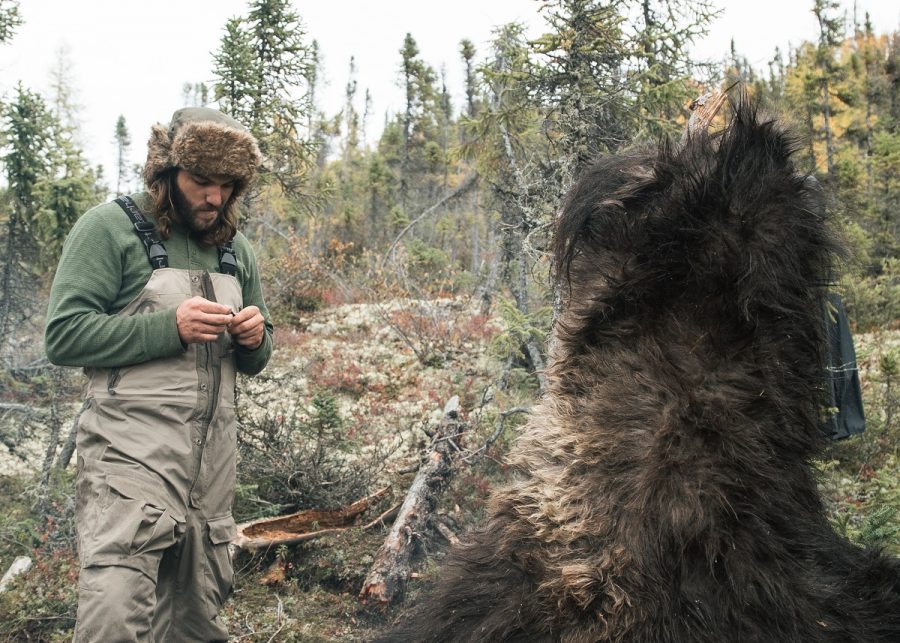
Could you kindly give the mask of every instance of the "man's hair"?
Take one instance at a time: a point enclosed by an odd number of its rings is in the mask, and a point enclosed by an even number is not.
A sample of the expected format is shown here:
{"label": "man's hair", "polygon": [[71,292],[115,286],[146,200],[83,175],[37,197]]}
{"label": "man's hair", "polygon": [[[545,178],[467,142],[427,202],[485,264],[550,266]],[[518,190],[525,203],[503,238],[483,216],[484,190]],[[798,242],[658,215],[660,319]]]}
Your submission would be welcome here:
{"label": "man's hair", "polygon": [[[148,191],[154,202],[157,214],[157,225],[163,239],[167,240],[171,235],[171,228],[173,224],[186,226],[187,222],[183,221],[178,206],[177,191],[179,190],[176,180],[179,168],[171,167],[159,174],[147,185]],[[236,196],[233,192],[221,210],[221,213],[213,225],[199,236],[199,244],[206,246],[219,246],[231,240],[237,231],[236,220]]]}

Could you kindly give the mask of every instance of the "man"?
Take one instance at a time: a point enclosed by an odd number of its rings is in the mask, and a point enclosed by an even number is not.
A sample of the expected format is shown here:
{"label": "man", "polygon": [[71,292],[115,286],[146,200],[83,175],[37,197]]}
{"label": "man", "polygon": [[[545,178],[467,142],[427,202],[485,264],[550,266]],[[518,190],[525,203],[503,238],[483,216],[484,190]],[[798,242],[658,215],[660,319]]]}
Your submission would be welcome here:
{"label": "man", "polygon": [[228,633],[217,615],[231,590],[233,572],[227,546],[236,532],[231,510],[235,480],[236,425],[233,405],[236,371],[252,375],[262,371],[272,352],[272,326],[263,300],[255,257],[247,239],[235,230],[236,202],[252,182],[261,158],[255,139],[235,120],[211,108],[188,108],[176,111],[169,126],[153,126],[144,173],[147,191],[94,208],[79,219],[66,241],[51,292],[45,339],[47,355],[54,364],[85,367],[89,380],[77,438],[76,521],[81,569],[75,639],[80,643],[122,641],[226,641]]}

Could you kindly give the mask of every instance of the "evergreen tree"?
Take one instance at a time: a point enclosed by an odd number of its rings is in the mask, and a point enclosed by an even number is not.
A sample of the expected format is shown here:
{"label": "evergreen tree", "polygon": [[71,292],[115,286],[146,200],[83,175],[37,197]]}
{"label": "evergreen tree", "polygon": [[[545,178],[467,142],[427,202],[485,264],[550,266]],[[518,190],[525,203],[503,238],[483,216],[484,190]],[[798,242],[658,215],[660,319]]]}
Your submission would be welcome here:
{"label": "evergreen tree", "polygon": [[0,44],[4,43],[12,39],[15,33],[15,29],[23,23],[19,13],[19,4],[18,0],[0,0]]}
{"label": "evergreen tree", "polygon": [[182,87],[182,105],[186,107],[201,107],[206,105],[209,101],[209,88],[206,84],[201,82],[195,83],[185,82]]}
{"label": "evergreen tree", "polygon": [[253,65],[253,55],[249,35],[244,26],[244,21],[238,17],[232,17],[226,22],[219,50],[213,55],[213,72],[217,80],[214,85],[214,96],[222,110],[246,125],[253,121],[250,111],[250,98],[252,91]]}
{"label": "evergreen tree", "polygon": [[34,265],[45,282],[50,280],[58,263],[65,238],[79,216],[104,199],[106,191],[101,184],[99,173],[88,165],[80,149],[73,147],[71,141],[59,143],[65,147],[61,152],[63,163],[53,176],[42,179],[35,186],[38,206],[34,215],[33,235],[39,251]]}
{"label": "evergreen tree", "polygon": [[251,0],[246,18],[231,18],[226,25],[219,51],[215,54],[216,95],[222,109],[247,126],[257,139],[266,162],[260,177],[263,184],[275,182],[289,195],[297,197],[305,196],[302,191],[304,176],[314,161],[312,132],[305,131],[312,108],[310,90],[315,80],[315,61],[313,48],[304,41],[306,33],[304,26],[288,0]]}
{"label": "evergreen tree", "polygon": [[7,196],[6,221],[3,230],[5,234],[0,252],[0,342],[0,357],[5,347],[13,325],[27,318],[33,313],[37,276],[32,268],[38,247],[34,235],[34,223],[37,206],[35,188],[41,179],[46,178],[52,169],[51,151],[53,127],[52,116],[39,95],[23,87],[21,83],[17,86],[14,99],[4,110],[3,119],[6,138],[2,160],[8,185]]}
{"label": "evergreen tree", "polygon": [[[492,307],[498,280],[512,296],[517,317],[526,325],[531,324],[533,314],[540,309],[544,293],[532,293],[530,275],[537,259],[526,240],[544,217],[543,206],[551,199],[543,192],[557,190],[534,159],[546,155],[546,138],[540,133],[542,111],[533,99],[529,82],[539,73],[532,60],[522,24],[511,23],[501,27],[495,32],[488,61],[480,70],[485,99],[475,118],[465,121],[463,153],[474,162],[479,173],[489,186],[488,202],[499,214],[499,220],[489,221],[487,245],[498,247],[487,270],[486,281],[481,290],[482,309],[485,313]],[[522,352],[536,372],[543,368],[543,354],[539,343],[530,335],[521,337]]]}
{"label": "evergreen tree", "polygon": [[407,207],[409,184],[410,144],[412,125],[419,95],[417,91],[416,80],[421,75],[424,64],[418,57],[419,51],[416,43],[411,34],[407,32],[400,53],[402,61],[401,66],[402,82],[405,98],[405,108],[402,117],[402,151],[399,176],[400,182],[400,204],[404,214]]}
{"label": "evergreen tree", "polygon": [[348,79],[345,89],[344,104],[342,112],[344,142],[342,148],[342,160],[348,161],[352,150],[356,150],[360,143],[360,121],[359,114],[355,106],[355,102],[357,87],[355,58],[351,56],[349,64]]}
{"label": "evergreen tree", "polygon": [[887,90],[887,114],[890,120],[892,130],[900,126],[900,32],[896,31],[888,37],[888,49],[884,67],[885,78]]}
{"label": "evergreen tree", "polygon": [[767,94],[767,100],[774,106],[782,107],[784,98],[785,86],[785,65],[782,53],[779,47],[776,46],[773,57],[768,64],[769,75],[766,88]]}
{"label": "evergreen tree", "polygon": [[68,46],[62,46],[56,52],[55,66],[50,70],[50,103],[53,115],[65,135],[74,138],[79,128],[77,115],[80,108],[75,99],[76,90],[72,86],[71,81],[73,70]]}
{"label": "evergreen tree", "polygon": [[271,165],[272,174],[287,192],[295,194],[299,193],[303,175],[310,165],[310,146],[303,138],[301,129],[311,108],[309,89],[309,79],[315,68],[312,50],[304,41],[306,30],[299,17],[293,10],[289,0],[252,0],[246,22],[253,54],[253,70],[251,96],[252,110],[250,128],[260,142],[261,150]]}
{"label": "evergreen tree", "polygon": [[466,99],[466,116],[470,119],[476,118],[476,103],[477,81],[475,70],[475,60],[476,50],[474,45],[470,39],[463,39],[460,43],[460,54],[464,64],[464,83]]}
{"label": "evergreen tree", "polygon": [[372,97],[370,90],[367,88],[365,92],[364,103],[364,107],[361,126],[361,144],[364,149],[368,147],[367,133],[372,111],[373,104]]}
{"label": "evergreen tree", "polygon": [[823,130],[826,146],[826,159],[828,176],[833,179],[835,171],[835,148],[832,121],[833,102],[832,97],[832,88],[838,77],[839,67],[835,62],[835,48],[842,42],[843,18],[832,14],[840,8],[837,0],[815,0],[813,10],[819,25],[819,37],[816,50],[816,65],[818,72],[817,84],[821,95],[820,107],[823,120]]}
{"label": "evergreen tree", "polygon": [[550,29],[533,44],[534,51],[542,62],[533,84],[535,96],[547,110],[547,119],[557,135],[556,141],[564,184],[568,184],[578,170],[600,154],[616,150],[633,138],[637,113],[631,107],[623,68],[630,54],[624,31],[626,24],[623,2],[595,0],[554,0],[544,5],[546,19]]}
{"label": "evergreen tree", "polygon": [[307,131],[314,131],[316,127],[316,122],[319,107],[317,102],[321,76],[321,69],[323,62],[318,41],[314,39],[311,44],[310,49],[310,65],[308,77],[308,92],[310,109],[307,112],[308,116]]}
{"label": "evergreen tree", "polygon": [[128,153],[131,145],[131,141],[124,116],[120,115],[117,120],[115,128],[115,133],[114,137],[117,150],[117,172],[116,193],[118,197],[123,194],[128,172]]}
{"label": "evergreen tree", "polygon": [[674,135],[681,126],[681,119],[686,117],[685,108],[695,96],[696,88],[691,79],[704,65],[693,62],[689,47],[708,32],[708,25],[717,13],[707,0],[641,0],[635,24],[636,35],[628,37],[633,54],[635,73],[629,82],[636,85],[636,100],[641,113],[637,135],[657,139],[664,135]]}
{"label": "evergreen tree", "polygon": [[83,154],[79,139],[79,106],[75,100],[76,92],[71,83],[72,68],[67,47],[58,49],[55,67],[51,71],[51,94],[47,103],[50,116],[48,123],[50,129],[47,172],[34,184],[35,204],[32,225],[32,236],[38,250],[33,267],[45,282],[52,277],[65,238],[78,216],[103,199],[107,191],[101,184],[101,171],[90,167]]}
{"label": "evergreen tree", "polygon": [[696,66],[691,62],[688,47],[702,35],[715,13],[706,1],[669,0],[654,2],[647,0],[546,0],[543,7],[549,30],[532,44],[532,53],[539,62],[539,71],[530,84],[533,95],[545,107],[560,161],[558,170],[562,187],[567,187],[580,170],[599,154],[616,151],[639,136],[655,138],[675,131],[677,121],[695,91],[689,77]]}

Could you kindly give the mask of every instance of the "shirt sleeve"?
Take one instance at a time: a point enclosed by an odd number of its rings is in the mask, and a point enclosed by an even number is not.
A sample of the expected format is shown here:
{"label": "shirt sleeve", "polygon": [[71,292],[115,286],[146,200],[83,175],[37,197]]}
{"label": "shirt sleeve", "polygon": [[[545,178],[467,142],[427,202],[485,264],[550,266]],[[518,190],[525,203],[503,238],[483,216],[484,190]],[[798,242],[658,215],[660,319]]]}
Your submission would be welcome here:
{"label": "shirt sleeve", "polygon": [[115,314],[125,284],[132,280],[138,292],[149,278],[151,272],[139,240],[130,229],[128,220],[123,214],[120,221],[108,205],[87,212],[75,225],[67,238],[51,289],[45,332],[45,348],[49,360],[56,365],[87,367],[114,367],[146,362],[153,359],[175,355],[184,350],[177,332],[174,308],[135,316],[119,316]]}
{"label": "shirt sleeve", "polygon": [[265,320],[265,331],[262,343],[257,348],[252,350],[239,346],[235,350],[237,370],[247,375],[254,375],[263,370],[270,358],[274,348],[273,335],[273,326],[270,314],[266,306],[262,291],[259,272],[254,252],[248,240],[239,232],[235,239],[234,247],[238,257],[239,269],[238,277],[241,283],[243,303],[244,307],[254,305],[258,307]]}

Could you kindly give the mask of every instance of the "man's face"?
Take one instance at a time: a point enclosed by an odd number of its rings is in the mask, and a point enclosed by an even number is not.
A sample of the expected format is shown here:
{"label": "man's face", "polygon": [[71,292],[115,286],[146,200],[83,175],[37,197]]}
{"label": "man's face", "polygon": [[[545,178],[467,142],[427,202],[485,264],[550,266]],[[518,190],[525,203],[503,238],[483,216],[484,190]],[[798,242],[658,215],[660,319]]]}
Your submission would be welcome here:
{"label": "man's face", "polygon": [[223,175],[201,176],[179,168],[176,177],[175,204],[184,224],[194,231],[203,232],[213,226],[223,211],[234,190],[234,179]]}

